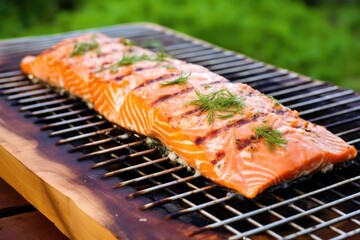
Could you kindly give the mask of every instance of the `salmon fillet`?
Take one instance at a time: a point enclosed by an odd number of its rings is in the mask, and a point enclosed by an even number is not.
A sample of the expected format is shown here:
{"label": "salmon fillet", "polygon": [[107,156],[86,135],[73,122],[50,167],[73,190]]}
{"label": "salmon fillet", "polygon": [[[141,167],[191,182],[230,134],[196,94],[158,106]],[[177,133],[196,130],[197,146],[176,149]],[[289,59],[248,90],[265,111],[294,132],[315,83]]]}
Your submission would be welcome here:
{"label": "salmon fillet", "polygon": [[124,128],[146,136],[159,139],[169,150],[176,153],[180,162],[190,166],[202,175],[222,186],[232,189],[249,198],[253,198],[269,187],[284,182],[321,170],[329,170],[335,164],[355,158],[357,150],[321,126],[309,122],[300,118],[298,112],[289,109],[272,99],[244,84],[235,84],[201,66],[184,62],[134,46],[124,39],[114,39],[101,34],[89,34],[82,36],[64,40],[36,57],[30,56],[24,58],[20,64],[24,73],[30,74],[47,82],[56,87],[63,87],[71,93],[94,105],[94,109],[111,121]]}

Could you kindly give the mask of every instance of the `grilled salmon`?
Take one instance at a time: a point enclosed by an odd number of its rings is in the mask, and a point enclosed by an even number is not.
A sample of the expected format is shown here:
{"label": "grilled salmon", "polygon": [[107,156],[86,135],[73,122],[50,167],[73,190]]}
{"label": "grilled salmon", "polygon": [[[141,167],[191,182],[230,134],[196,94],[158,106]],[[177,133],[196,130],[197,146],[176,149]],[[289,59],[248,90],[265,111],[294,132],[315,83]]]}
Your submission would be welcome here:
{"label": "grilled salmon", "polygon": [[356,149],[324,128],[300,118],[298,112],[288,109],[275,100],[244,84],[235,84],[201,66],[188,63],[135,46],[123,39],[114,39],[101,34],[89,34],[65,40],[36,57],[30,56],[22,59],[21,66],[24,73],[33,75],[57,87],[63,87],[71,93],[93,104],[95,109],[106,118],[124,128],[146,136],[159,139],[169,150],[177,154],[179,162],[186,163],[202,175],[222,186],[232,189],[249,198],[253,198],[269,187],[320,170],[328,170],[335,164],[352,159],[357,155]]}

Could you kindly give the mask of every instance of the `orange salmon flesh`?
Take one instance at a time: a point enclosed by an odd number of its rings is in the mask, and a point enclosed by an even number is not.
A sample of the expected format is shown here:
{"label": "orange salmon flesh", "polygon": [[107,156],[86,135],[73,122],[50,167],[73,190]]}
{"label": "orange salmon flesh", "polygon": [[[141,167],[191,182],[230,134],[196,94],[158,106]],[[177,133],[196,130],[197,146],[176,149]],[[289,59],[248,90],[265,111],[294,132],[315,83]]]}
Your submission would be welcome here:
{"label": "orange salmon flesh", "polygon": [[326,171],[335,164],[355,158],[358,152],[355,148],[330,132],[324,127],[314,124],[300,118],[298,113],[283,106],[275,100],[264,95],[247,85],[239,83],[235,84],[201,66],[188,63],[135,46],[123,38],[111,38],[103,34],[95,33],[67,39],[46,50],[38,56],[28,56],[22,59],[21,68],[24,73],[40,79],[56,87],[62,88],[92,104],[97,111],[110,121],[124,128],[149,137],[158,139],[171,151],[176,153],[180,161],[185,163],[207,178],[220,185],[232,189],[249,198],[253,198],[269,187],[321,170]]}

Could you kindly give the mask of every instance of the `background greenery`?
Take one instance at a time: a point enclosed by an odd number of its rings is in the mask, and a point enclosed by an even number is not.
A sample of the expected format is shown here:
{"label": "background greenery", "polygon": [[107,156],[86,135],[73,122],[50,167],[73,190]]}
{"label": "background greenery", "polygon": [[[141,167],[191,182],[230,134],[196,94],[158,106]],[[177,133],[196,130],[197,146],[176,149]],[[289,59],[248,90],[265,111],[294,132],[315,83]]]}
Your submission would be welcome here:
{"label": "background greenery", "polygon": [[52,33],[138,21],[151,21],[178,30],[228,49],[243,53],[251,57],[316,78],[329,81],[345,87],[360,91],[360,0],[229,0],[154,0],[148,1],[126,0],[81,0],[77,1],[67,0],[0,0],[0,38],[5,38]]}

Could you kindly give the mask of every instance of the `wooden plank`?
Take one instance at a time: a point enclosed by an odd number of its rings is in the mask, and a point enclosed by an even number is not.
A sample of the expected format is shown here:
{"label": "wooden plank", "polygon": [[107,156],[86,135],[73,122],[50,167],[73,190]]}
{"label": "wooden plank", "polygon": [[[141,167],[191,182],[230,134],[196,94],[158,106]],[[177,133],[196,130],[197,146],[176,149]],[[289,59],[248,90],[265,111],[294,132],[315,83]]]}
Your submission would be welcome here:
{"label": "wooden plank", "polygon": [[12,216],[8,217],[0,218],[0,239],[13,240],[67,240],[68,238],[64,235],[57,229],[53,223],[52,223],[40,213],[37,211],[35,212],[25,213]]}

